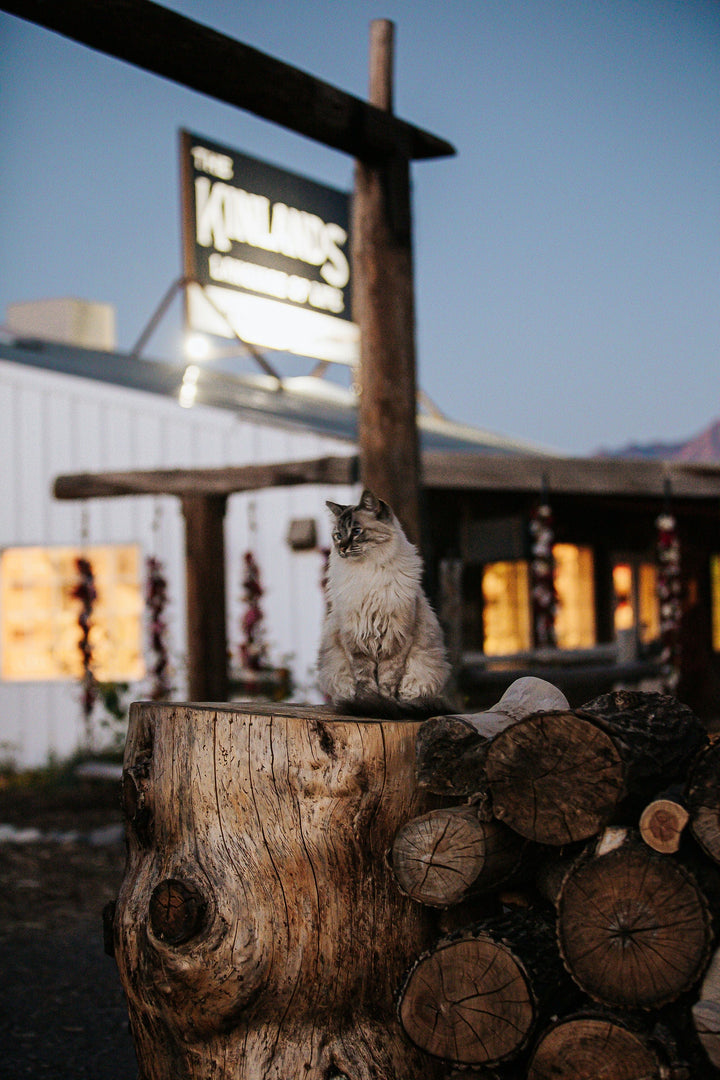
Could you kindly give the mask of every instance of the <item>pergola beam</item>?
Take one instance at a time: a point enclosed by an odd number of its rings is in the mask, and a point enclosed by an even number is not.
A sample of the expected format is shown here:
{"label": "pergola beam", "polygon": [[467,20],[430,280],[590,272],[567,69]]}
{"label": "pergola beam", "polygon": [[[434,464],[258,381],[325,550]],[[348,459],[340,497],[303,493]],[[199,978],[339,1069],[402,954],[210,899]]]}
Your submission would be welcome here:
{"label": "pergola beam", "polygon": [[171,495],[181,497],[218,496],[225,497],[237,493],[274,487],[304,484],[352,484],[358,480],[357,456],[349,455],[279,463],[211,468],[140,470],[120,472],[66,474],[56,477],[53,488],[54,497],[61,500],[138,495]]}

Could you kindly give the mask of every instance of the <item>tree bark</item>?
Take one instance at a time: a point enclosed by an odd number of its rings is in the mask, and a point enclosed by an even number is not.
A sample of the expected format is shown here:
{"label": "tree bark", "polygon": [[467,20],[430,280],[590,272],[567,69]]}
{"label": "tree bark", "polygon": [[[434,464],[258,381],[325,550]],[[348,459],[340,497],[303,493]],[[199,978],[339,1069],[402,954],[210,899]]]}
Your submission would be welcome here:
{"label": "tree bark", "polygon": [[686,799],[688,810],[690,814],[690,828],[695,838],[708,856],[716,863],[720,863],[720,739],[716,739],[701,753],[693,765],[688,779]]}
{"label": "tree bark", "polygon": [[116,959],[128,1002],[137,1055],[143,1080],[287,1080],[294,1076],[306,1080],[414,1080],[415,1076],[438,1077],[437,1067],[402,1036],[392,996],[411,960],[430,942],[432,915],[400,893],[384,856],[401,824],[428,806],[414,784],[414,743],[419,723],[341,719],[324,708],[201,706],[140,703],[132,706],[124,769],[124,804],[127,817],[128,861],[112,923]]}
{"label": "tree bark", "polygon": [[400,993],[399,1016],[408,1037],[426,1052],[441,1059],[467,1065],[494,1065],[514,1058],[525,1048],[540,1016],[551,1007],[558,1007],[569,982],[563,975],[552,928],[538,912],[514,912],[486,921],[441,941],[420,959],[410,972]]}
{"label": "tree bark", "polygon": [[708,741],[706,729],[690,708],[672,696],[656,693],[622,690],[603,695],[582,706],[578,714],[590,717],[610,735],[624,762],[627,788],[635,805],[639,805],[676,781],[683,779],[691,762]]}
{"label": "tree bark", "polygon": [[578,985],[591,997],[603,1003],[630,1008],[657,1008],[675,1000],[700,978],[709,955],[712,937],[708,904],[693,875],[679,861],[663,857],[647,848],[636,835],[615,829],[613,843],[600,842],[597,855],[591,844],[586,854],[573,865],[564,879],[558,902],[558,940],[565,965]]}
{"label": "tree bark", "polygon": [[495,889],[519,871],[527,842],[500,822],[485,819],[477,806],[458,806],[435,810],[412,819],[398,831],[392,850],[392,865],[400,887],[411,898],[428,906],[443,908],[459,903],[474,893]]}

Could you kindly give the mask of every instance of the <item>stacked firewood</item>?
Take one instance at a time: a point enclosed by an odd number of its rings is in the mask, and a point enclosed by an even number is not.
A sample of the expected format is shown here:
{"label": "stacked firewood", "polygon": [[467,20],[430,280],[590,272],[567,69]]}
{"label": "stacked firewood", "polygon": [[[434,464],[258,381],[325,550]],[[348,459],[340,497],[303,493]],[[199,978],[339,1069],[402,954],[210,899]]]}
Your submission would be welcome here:
{"label": "stacked firewood", "polygon": [[439,808],[407,822],[395,837],[391,861],[400,888],[416,901],[438,911],[438,941],[416,961],[399,990],[397,1013],[408,1037],[430,1055],[448,1061],[448,1076],[517,1080],[702,1080],[720,1077],[720,952],[714,916],[720,909],[720,740],[713,741],[691,710],[671,696],[618,690],[573,710],[557,687],[529,676],[515,681],[495,707],[484,713],[437,717],[420,726],[417,744],[418,784],[441,797]]}

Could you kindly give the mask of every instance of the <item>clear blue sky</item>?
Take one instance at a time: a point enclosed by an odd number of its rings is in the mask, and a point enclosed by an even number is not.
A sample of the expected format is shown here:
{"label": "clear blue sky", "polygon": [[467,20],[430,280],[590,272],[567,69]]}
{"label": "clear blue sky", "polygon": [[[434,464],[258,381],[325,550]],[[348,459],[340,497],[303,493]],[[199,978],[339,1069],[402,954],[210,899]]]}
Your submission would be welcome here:
{"label": "clear blue sky", "polygon": [[[457,157],[413,164],[413,187],[419,383],[449,416],[576,455],[633,441],[686,439],[720,415],[720,4],[706,0],[283,0],[174,0],[166,5],[363,98],[367,93],[368,32],[371,18],[388,17],[396,23],[396,113],[451,141]],[[181,127],[331,185],[351,189],[352,161],[307,140],[0,12],[0,322],[8,302],[71,295],[115,304],[120,348],[131,347],[181,266],[177,131]],[[174,350],[175,336],[164,327],[163,356]]]}

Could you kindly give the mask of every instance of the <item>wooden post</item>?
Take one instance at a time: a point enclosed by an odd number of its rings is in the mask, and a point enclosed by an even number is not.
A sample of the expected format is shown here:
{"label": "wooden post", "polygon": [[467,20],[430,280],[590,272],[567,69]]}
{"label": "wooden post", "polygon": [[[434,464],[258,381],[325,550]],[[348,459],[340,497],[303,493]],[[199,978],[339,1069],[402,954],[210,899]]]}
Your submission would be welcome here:
{"label": "wooden post", "polygon": [[122,778],[129,853],[125,874],[109,928],[129,1011],[140,1072],[145,1080],[398,1080],[440,1080],[443,1066],[422,1054],[403,1036],[393,999],[412,960],[432,942],[434,919],[399,890],[385,856],[400,825],[428,806],[413,780],[416,722],[359,720],[334,716],[328,708],[171,705],[145,702],[132,705]]}
{"label": "wooden post", "polygon": [[228,692],[225,580],[224,519],[227,497],[216,495],[185,496],[181,499],[185,521],[188,696],[191,701],[226,701]]}
{"label": "wooden post", "polygon": [[[362,160],[356,162],[352,230],[353,266],[353,315],[360,328],[359,437],[361,476],[364,484],[392,505],[411,542],[419,544],[419,453],[416,414],[415,331],[412,258],[409,161],[400,151],[381,161]],[[393,24],[387,20],[375,20],[371,25],[370,60],[370,103],[391,113],[392,109]]]}

